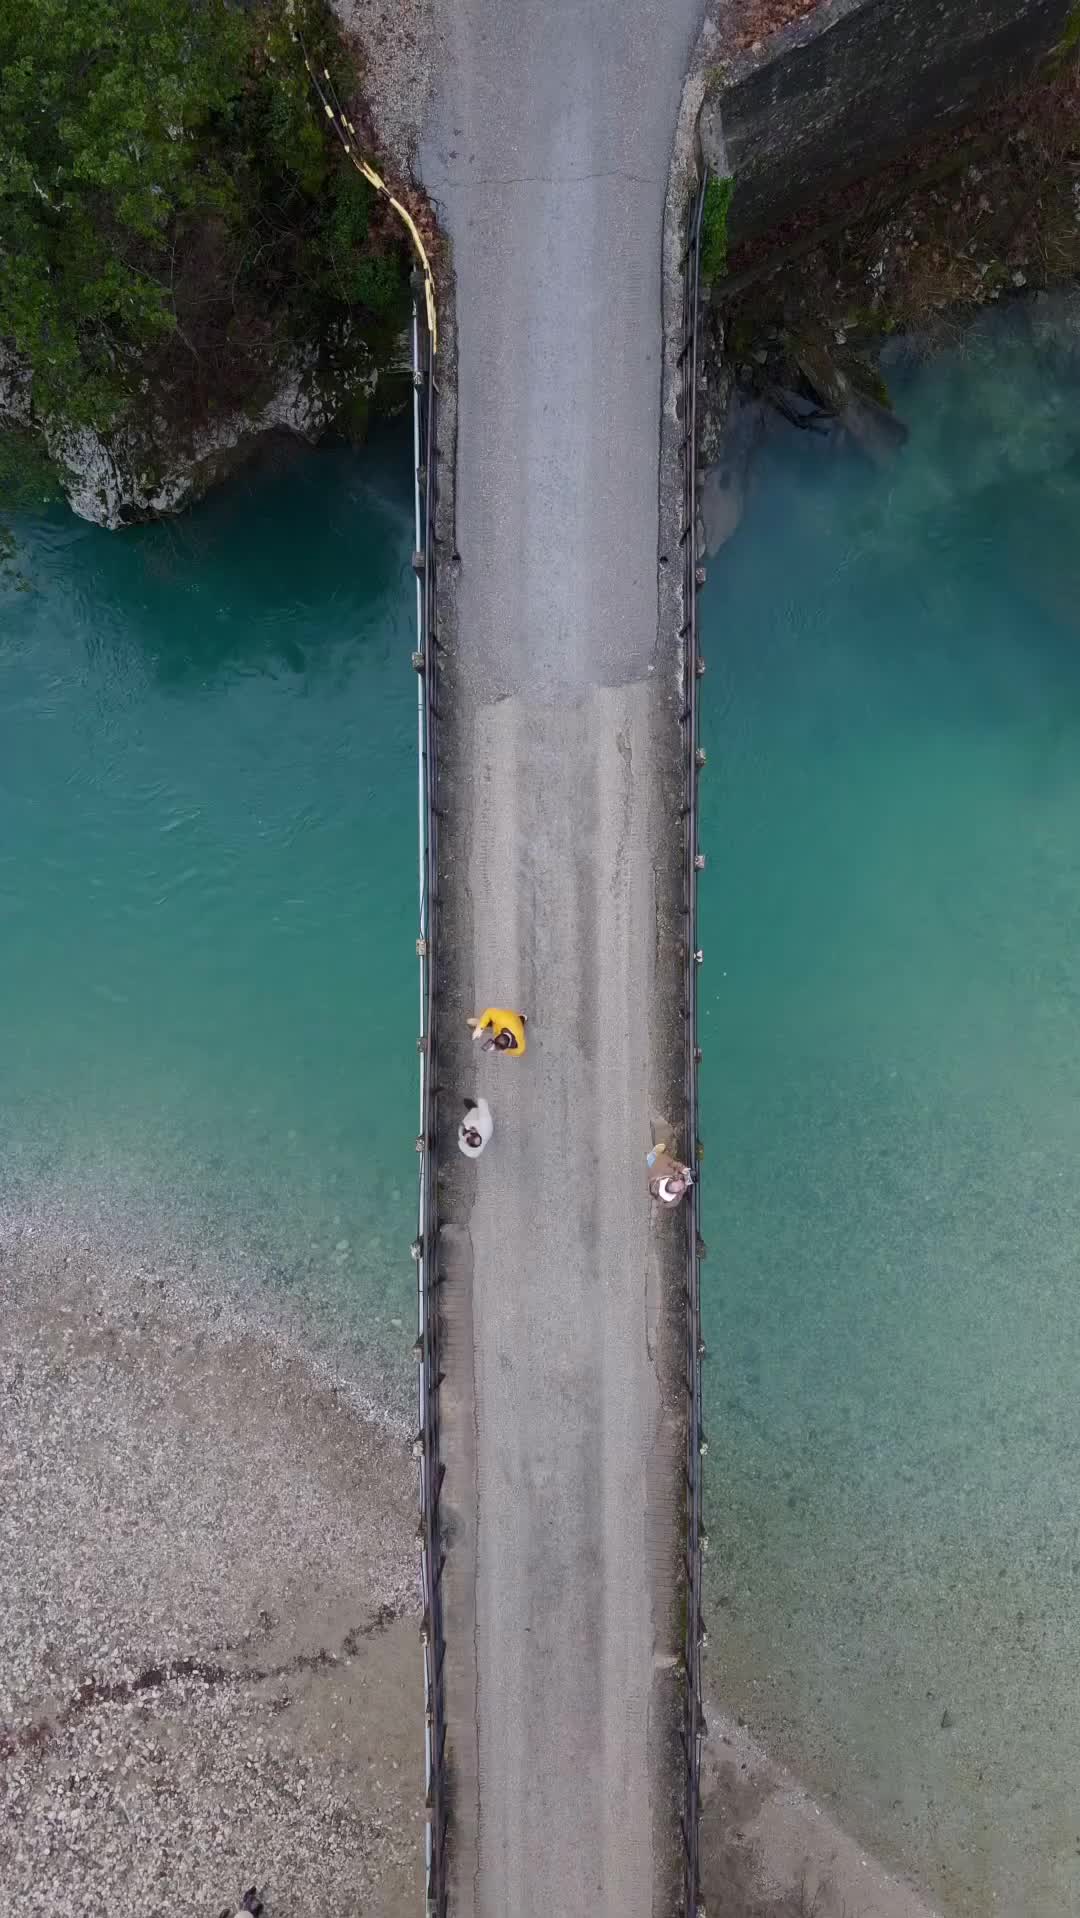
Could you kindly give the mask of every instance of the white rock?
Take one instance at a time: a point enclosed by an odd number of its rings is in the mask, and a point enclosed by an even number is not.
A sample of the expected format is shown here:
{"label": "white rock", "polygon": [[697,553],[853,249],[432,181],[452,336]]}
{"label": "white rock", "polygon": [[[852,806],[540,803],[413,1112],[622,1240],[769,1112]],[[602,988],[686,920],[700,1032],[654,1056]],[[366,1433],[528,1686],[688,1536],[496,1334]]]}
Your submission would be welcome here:
{"label": "white rock", "polygon": [[[321,383],[315,351],[298,358],[284,374],[275,393],[259,411],[235,410],[177,443],[169,426],[160,418],[107,435],[62,420],[34,421],[31,375],[11,353],[0,350],[0,420],[24,426],[39,425],[48,452],[60,470],[62,487],[75,514],[107,529],[180,511],[233,471],[266,435],[282,430],[313,444],[328,430],[346,398],[369,397],[378,385],[379,371],[375,367],[351,385],[347,395]],[[408,338],[402,336],[401,363],[408,361]]]}

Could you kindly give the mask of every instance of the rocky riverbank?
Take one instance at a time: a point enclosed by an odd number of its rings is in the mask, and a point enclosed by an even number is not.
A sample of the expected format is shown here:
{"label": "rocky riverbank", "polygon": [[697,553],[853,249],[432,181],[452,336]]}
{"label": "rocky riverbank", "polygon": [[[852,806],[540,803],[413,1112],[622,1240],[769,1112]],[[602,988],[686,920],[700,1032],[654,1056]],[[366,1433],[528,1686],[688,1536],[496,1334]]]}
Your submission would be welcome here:
{"label": "rocky riverbank", "polygon": [[740,1720],[710,1710],[710,1731],[702,1766],[702,1896],[707,1911],[721,1918],[856,1918],[935,1918],[931,1908],[906,1881],[887,1871],[876,1858],[839,1827],[824,1806],[815,1802],[792,1774],[772,1761]]}
{"label": "rocky riverbank", "polygon": [[357,1365],[306,1344],[296,1325],[246,1305],[214,1262],[124,1223],[23,1213],[0,1216],[0,1526],[6,1586],[0,1622],[0,1912],[105,1918],[121,1910],[216,1918],[255,1883],[272,1918],[322,1918],[331,1909],[402,1918],[420,1907],[423,1846],[423,1723],[415,1542],[415,1475],[404,1411],[381,1411]]}
{"label": "rocky riverbank", "polygon": [[847,438],[875,463],[891,460],[907,436],[890,394],[890,368],[963,342],[983,311],[1021,300],[1049,353],[1080,352],[1080,316],[1075,289],[1080,273],[1080,66],[1071,48],[1052,61],[1029,87],[969,125],[932,135],[880,173],[857,183],[770,232],[732,249],[708,293],[702,345],[701,439],[703,532],[708,551],[716,552],[737,526],[753,448],[768,424],[780,422],[827,439]]}
{"label": "rocky riverbank", "polygon": [[[136,1909],[142,1918],[218,1918],[256,1884],[268,1918],[324,1918],[329,1910],[408,1918],[421,1907],[423,1844],[423,1724],[415,1538],[415,1483],[404,1395],[343,1354],[314,1346],[291,1317],[238,1292],[235,1273],[123,1218],[22,1210],[0,1216],[0,1538],[6,1571],[0,1630],[0,1914],[52,1918],[60,1908],[95,1918]],[[711,1713],[703,1802],[704,1889],[709,1910],[735,1918],[924,1917],[924,1908],[833,1824],[733,1723]]]}
{"label": "rocky riverbank", "polygon": [[[5,106],[13,132],[9,189],[0,205],[0,254],[17,264],[0,280],[0,512],[39,498],[42,466],[79,515],[109,528],[178,511],[233,470],[268,433],[285,431],[314,442],[330,429],[357,440],[373,411],[396,411],[407,404],[411,245],[397,213],[354,164],[357,146],[409,194],[376,138],[367,92],[386,81],[388,154],[400,134],[403,47],[369,61],[325,0],[255,0],[243,7],[183,0],[152,22],[140,8],[122,10],[104,43],[73,0],[31,0],[12,21],[5,58]],[[329,128],[306,61],[354,128],[348,147]],[[418,83],[420,68],[413,57],[405,83]],[[116,101],[125,102],[119,134]]]}

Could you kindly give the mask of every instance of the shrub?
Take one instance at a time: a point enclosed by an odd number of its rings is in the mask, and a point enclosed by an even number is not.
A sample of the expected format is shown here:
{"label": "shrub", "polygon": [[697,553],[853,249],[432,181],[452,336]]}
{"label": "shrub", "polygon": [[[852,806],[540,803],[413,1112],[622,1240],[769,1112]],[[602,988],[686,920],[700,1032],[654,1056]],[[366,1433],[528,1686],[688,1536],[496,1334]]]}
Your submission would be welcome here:
{"label": "shrub", "polygon": [[341,362],[331,368],[347,391],[350,355],[405,323],[409,259],[376,197],[328,135],[290,29],[293,19],[348,96],[348,60],[324,1],[253,0],[0,0],[0,332],[32,370],[35,411],[102,428],[117,425],[150,395],[164,415],[193,421],[258,396],[297,342],[320,346]]}
{"label": "shrub", "polygon": [[707,183],[702,217],[700,263],[701,276],[707,286],[720,278],[726,270],[728,243],[728,216],[735,182],[730,178],[710,179]]}

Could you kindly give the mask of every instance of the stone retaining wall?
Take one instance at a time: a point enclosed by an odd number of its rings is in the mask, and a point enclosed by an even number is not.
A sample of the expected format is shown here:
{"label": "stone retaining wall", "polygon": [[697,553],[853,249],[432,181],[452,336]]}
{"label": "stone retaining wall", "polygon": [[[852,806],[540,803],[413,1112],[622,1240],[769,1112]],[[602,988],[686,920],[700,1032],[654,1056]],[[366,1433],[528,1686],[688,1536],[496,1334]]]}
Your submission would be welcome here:
{"label": "stone retaining wall", "polygon": [[1076,0],[828,0],[808,19],[781,32],[762,50],[716,67],[700,118],[703,157],[719,176],[733,175],[737,183],[729,218],[730,238],[736,242],[769,228],[851,180],[873,171],[926,130],[967,118],[979,106],[1016,88],[1036,64],[1063,37]]}

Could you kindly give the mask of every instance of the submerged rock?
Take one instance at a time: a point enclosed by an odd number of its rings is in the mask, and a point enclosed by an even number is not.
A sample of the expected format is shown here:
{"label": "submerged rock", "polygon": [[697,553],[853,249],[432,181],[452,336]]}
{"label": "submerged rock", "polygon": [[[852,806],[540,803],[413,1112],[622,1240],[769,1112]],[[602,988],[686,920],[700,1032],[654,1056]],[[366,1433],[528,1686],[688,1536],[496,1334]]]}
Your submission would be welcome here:
{"label": "submerged rock", "polygon": [[908,427],[889,409],[868,396],[854,393],[839,418],[841,424],[864,453],[878,465],[889,463],[909,437]]}
{"label": "submerged rock", "polygon": [[837,361],[821,341],[810,336],[791,334],[785,342],[793,363],[820,404],[836,418],[837,422],[868,457],[877,464],[886,464],[908,439],[908,429],[882,401],[865,389],[873,382],[870,368],[859,369],[859,378]]}
{"label": "submerged rock", "polygon": [[817,401],[789,388],[770,383],[763,389],[765,400],[793,424],[804,429],[826,429],[826,423],[832,421],[833,415],[821,407]]}

